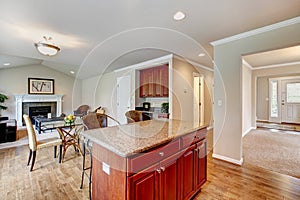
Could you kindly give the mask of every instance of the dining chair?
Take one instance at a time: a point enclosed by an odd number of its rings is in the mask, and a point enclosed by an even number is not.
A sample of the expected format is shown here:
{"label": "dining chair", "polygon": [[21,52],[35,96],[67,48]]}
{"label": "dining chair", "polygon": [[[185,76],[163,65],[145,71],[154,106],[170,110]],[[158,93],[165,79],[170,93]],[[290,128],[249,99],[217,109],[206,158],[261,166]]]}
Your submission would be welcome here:
{"label": "dining chair", "polygon": [[141,111],[134,110],[130,110],[126,112],[125,115],[127,119],[127,123],[132,123],[141,121],[150,120],[152,117],[148,114]]}
{"label": "dining chair", "polygon": [[75,125],[71,125],[59,127],[56,128],[62,140],[63,153],[62,154],[62,163],[64,160],[66,152],[69,147],[73,146],[76,152],[82,155],[83,155],[83,153],[80,146],[80,133],[82,132],[83,128],[83,126],[81,125],[77,125],[73,124]]}
{"label": "dining chair", "polygon": [[90,106],[86,105],[80,105],[77,109],[73,111],[74,116],[77,116],[82,117],[87,114],[89,109],[90,109]]}
{"label": "dining chair", "polygon": [[37,141],[35,132],[31,121],[28,115],[24,114],[23,116],[26,126],[28,134],[29,146],[29,155],[27,165],[27,167],[30,163],[32,157],[31,168],[30,166],[30,171],[33,171],[34,164],[35,164],[36,156],[36,152],[40,149],[49,147],[54,146],[54,158],[56,158],[57,150],[57,146],[59,146],[59,163],[61,163],[62,147],[62,140],[59,138],[48,139],[43,141]]}
{"label": "dining chair", "polygon": [[[83,187],[84,178],[85,174],[89,179],[89,196],[91,200],[91,193],[92,173],[92,141],[91,143],[88,139],[82,138],[83,153],[82,176],[80,189],[84,188]],[[100,128],[104,128],[108,126],[108,119],[112,120],[114,122],[118,125],[120,125],[120,124],[117,120],[106,114],[100,113],[90,112],[82,118],[83,123],[85,130],[95,129]],[[86,154],[88,153],[90,157],[90,164],[87,168],[86,166]],[[91,173],[87,174],[85,170],[90,170],[89,172]]]}

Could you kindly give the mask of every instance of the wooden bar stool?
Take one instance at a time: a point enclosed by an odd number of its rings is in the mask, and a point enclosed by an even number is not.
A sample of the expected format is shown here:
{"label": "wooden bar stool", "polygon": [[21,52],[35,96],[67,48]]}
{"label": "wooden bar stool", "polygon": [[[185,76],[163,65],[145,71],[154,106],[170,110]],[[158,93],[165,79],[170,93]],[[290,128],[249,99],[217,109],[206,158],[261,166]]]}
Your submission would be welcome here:
{"label": "wooden bar stool", "polygon": [[[82,172],[82,176],[80,188],[81,189],[83,188],[84,176],[87,176],[89,179],[89,196],[91,200],[91,194],[92,174],[92,142],[91,142],[87,139],[83,138],[82,141],[82,147],[83,145],[82,153],[83,157]],[[108,126],[108,119],[110,119],[117,123],[116,124],[120,125],[120,123],[116,120],[108,115],[100,113],[97,113],[91,112],[86,115],[82,117],[83,123],[86,131],[87,130],[92,129],[103,128]],[[90,165],[86,167],[86,154],[88,153],[90,157]],[[86,170],[90,170],[88,174]]]}

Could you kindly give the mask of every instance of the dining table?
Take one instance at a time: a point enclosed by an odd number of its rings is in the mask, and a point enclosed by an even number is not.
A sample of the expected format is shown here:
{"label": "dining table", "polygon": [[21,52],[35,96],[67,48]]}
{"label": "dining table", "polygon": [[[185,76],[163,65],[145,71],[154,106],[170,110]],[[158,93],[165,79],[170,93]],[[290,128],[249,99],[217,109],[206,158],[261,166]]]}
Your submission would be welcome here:
{"label": "dining table", "polygon": [[82,155],[82,152],[80,144],[80,134],[83,130],[84,126],[81,120],[75,120],[74,122],[70,123],[63,121],[65,120],[62,120],[58,121],[53,121],[53,123],[49,123],[45,124],[42,128],[47,129],[56,129],[59,134],[59,135],[62,140],[63,151],[62,160],[63,162],[67,149],[72,146],[73,146],[76,152]]}

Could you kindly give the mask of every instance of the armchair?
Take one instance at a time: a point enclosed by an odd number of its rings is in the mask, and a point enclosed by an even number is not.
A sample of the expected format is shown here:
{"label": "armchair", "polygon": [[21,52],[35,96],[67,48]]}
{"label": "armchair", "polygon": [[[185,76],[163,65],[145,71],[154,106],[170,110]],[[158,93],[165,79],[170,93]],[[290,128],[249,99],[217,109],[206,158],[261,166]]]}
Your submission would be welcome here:
{"label": "armchair", "polygon": [[15,119],[10,119],[10,121],[8,117],[0,117],[0,143],[9,142],[17,141],[16,140],[16,135],[17,127],[17,123]]}

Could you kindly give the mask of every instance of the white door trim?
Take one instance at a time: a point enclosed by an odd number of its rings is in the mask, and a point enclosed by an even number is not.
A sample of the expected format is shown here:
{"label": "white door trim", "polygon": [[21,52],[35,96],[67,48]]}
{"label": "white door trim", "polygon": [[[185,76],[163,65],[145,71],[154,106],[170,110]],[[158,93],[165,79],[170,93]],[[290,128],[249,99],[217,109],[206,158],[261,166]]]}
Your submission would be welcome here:
{"label": "white door trim", "polygon": [[[194,97],[194,106],[193,110],[194,112],[194,116],[193,118],[195,122],[195,118],[198,118],[199,120],[199,124],[202,125],[204,124],[204,76],[198,73],[193,72],[193,82],[195,81],[195,77],[199,77],[199,97],[198,102],[195,102],[196,100]],[[195,109],[200,110],[200,113],[195,113]],[[197,108],[195,108],[196,103],[198,105]]]}

